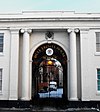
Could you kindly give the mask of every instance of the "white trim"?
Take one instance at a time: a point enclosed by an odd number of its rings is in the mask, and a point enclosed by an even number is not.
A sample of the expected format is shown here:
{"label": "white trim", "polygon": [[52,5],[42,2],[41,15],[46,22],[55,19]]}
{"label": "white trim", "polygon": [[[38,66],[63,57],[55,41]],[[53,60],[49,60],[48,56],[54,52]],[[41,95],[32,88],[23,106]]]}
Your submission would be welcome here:
{"label": "white trim", "polygon": [[96,56],[100,56],[100,52],[95,52],[94,56],[95,55]]}

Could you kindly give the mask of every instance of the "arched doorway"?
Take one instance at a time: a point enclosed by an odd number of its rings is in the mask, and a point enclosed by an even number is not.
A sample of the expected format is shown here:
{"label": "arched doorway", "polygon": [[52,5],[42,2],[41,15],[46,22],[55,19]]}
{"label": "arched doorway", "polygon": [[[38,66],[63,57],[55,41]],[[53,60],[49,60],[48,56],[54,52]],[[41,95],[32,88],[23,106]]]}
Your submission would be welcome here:
{"label": "arched doorway", "polygon": [[35,51],[32,58],[33,62],[32,63],[32,98],[62,98],[66,98],[67,101],[67,98],[67,67],[67,57],[65,52],[60,46],[56,44],[51,43],[49,44],[44,44],[38,47]]}

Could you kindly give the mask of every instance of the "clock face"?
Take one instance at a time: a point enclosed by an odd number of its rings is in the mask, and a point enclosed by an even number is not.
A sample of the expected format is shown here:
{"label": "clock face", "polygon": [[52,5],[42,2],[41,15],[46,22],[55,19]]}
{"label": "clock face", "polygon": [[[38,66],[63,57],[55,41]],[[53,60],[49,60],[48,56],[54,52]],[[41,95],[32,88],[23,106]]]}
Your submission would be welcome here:
{"label": "clock face", "polygon": [[47,49],[46,50],[46,54],[49,56],[53,55],[53,49],[49,48]]}

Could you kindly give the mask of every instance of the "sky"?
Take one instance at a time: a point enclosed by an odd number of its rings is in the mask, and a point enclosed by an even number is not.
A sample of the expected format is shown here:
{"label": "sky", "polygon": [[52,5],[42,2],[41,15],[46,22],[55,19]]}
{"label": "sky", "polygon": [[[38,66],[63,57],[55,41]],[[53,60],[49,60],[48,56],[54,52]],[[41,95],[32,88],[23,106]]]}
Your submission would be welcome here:
{"label": "sky", "polygon": [[46,10],[46,11],[50,10],[63,11],[71,11],[86,13],[100,13],[100,0],[0,0],[0,13],[11,12],[15,12],[30,11],[35,11],[33,10],[41,11],[39,10],[43,11]]}

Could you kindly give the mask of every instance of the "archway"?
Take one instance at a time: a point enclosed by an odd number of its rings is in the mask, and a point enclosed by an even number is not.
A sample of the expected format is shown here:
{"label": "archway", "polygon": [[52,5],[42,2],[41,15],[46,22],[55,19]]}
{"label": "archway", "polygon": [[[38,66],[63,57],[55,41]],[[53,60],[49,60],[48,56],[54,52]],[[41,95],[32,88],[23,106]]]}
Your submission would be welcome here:
{"label": "archway", "polygon": [[32,63],[32,98],[52,98],[50,97],[57,98],[65,98],[67,99],[67,68],[67,57],[65,51],[60,46],[56,44],[51,43],[49,44],[44,44],[38,47],[35,51],[32,58],[33,62]]}

